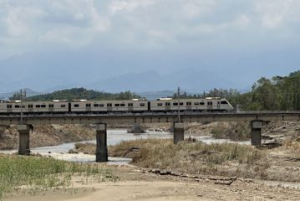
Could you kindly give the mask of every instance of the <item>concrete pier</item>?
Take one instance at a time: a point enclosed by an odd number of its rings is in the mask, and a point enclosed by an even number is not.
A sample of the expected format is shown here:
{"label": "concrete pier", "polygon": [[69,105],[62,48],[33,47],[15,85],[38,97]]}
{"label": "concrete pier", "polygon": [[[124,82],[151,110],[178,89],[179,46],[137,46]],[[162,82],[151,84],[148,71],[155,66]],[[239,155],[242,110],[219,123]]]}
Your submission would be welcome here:
{"label": "concrete pier", "polygon": [[18,154],[21,155],[30,155],[30,131],[32,130],[32,126],[28,125],[17,125],[17,129],[19,133],[19,147]]}
{"label": "concrete pier", "polygon": [[0,127],[0,139],[3,138],[5,129],[4,127]]}
{"label": "concrete pier", "polygon": [[261,121],[252,121],[251,124],[251,145],[256,146],[260,146],[261,144],[262,135],[260,134],[263,132],[261,132],[263,124],[263,122]]}
{"label": "concrete pier", "polygon": [[184,123],[174,123],[173,127],[174,131],[173,130],[174,136],[173,135],[174,143],[175,144],[176,144],[180,142],[180,141],[184,141]]}
{"label": "concrete pier", "polygon": [[96,149],[96,162],[107,162],[108,160],[107,140],[107,125],[105,124],[98,124],[96,128],[96,140],[97,144]]}

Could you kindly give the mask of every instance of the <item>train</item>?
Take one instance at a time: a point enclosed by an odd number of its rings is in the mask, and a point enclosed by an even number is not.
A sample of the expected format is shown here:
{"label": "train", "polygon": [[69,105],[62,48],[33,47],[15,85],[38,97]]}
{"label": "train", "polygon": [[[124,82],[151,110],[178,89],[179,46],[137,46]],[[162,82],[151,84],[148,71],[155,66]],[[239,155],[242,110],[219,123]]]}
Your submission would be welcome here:
{"label": "train", "polygon": [[48,101],[38,101],[34,102],[26,101],[4,101],[0,103],[0,114],[18,114],[22,112],[25,114],[62,114],[66,113],[83,114],[89,113],[94,114],[121,113],[135,113],[158,112],[166,113],[171,112],[176,112],[179,110],[183,112],[228,112],[233,110],[233,106],[226,99],[217,97],[206,97],[208,98],[188,99],[181,99],[179,102],[177,99],[167,98],[161,98],[149,101],[145,99],[119,100],[110,100],[92,101],[84,99],[69,101],[58,100]]}

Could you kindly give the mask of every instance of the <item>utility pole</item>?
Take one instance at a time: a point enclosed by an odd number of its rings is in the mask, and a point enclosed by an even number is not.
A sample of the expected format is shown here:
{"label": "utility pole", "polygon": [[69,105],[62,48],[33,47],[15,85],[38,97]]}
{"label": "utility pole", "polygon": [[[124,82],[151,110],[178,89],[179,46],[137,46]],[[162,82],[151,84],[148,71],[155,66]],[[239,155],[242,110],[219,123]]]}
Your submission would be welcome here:
{"label": "utility pole", "polygon": [[180,87],[178,87],[178,91],[177,95],[178,99],[178,123],[182,122],[181,121],[180,114]]}
{"label": "utility pole", "polygon": [[26,98],[26,89],[23,90],[22,88],[20,91],[20,97],[21,101],[20,99],[21,103],[21,122],[20,122],[22,126],[23,124],[23,100],[27,99]]}

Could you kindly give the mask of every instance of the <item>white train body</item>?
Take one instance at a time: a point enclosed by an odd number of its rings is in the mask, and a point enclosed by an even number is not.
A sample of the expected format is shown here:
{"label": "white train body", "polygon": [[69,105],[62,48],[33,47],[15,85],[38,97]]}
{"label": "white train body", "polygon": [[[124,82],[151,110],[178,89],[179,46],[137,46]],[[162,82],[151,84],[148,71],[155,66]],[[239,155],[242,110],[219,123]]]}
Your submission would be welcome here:
{"label": "white train body", "polygon": [[[163,98],[151,101],[143,100],[117,100],[95,101],[80,100],[71,102],[63,101],[44,102],[40,101],[36,102],[23,102],[23,105],[20,101],[12,102],[4,102],[0,103],[0,114],[14,114],[21,113],[21,110],[26,114],[43,113],[112,113],[133,113],[156,112],[173,112],[178,111],[178,100],[169,98]],[[201,112],[213,112],[232,111],[233,109],[232,105],[225,99],[217,98],[208,98],[204,99],[180,99],[180,111]],[[24,107],[21,109],[21,104]]]}
{"label": "white train body", "polygon": [[[229,102],[225,99],[213,98],[210,98],[206,99],[184,99],[180,100],[180,110],[183,111],[211,111],[209,112],[216,111],[228,111],[233,110],[233,108]],[[151,107],[151,111],[178,111],[179,107],[179,101],[174,99],[159,99],[155,101],[150,101]]]}
{"label": "white train body", "polygon": [[23,102],[23,104],[20,103],[22,102],[10,102],[8,103],[0,103],[0,113],[20,113],[22,109],[21,110],[21,105],[23,108],[23,112],[26,113],[55,113],[53,112],[60,113],[65,113],[69,112],[69,103],[67,102]]}
{"label": "white train body", "polygon": [[118,112],[122,113],[127,112],[144,112],[148,111],[148,101],[142,101],[136,100],[138,101],[132,100],[110,100],[106,101],[97,101],[71,102],[71,111],[77,113],[82,113],[86,112],[97,113]]}

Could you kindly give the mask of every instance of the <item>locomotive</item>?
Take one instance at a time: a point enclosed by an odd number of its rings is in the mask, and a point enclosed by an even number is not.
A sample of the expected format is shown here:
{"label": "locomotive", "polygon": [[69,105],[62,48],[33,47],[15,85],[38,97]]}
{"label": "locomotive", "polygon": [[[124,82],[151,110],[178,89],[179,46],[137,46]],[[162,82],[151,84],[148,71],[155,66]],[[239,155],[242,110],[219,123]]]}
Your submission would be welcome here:
{"label": "locomotive", "polygon": [[63,114],[67,113],[82,114],[88,113],[95,114],[120,113],[135,113],[158,112],[175,112],[179,110],[183,112],[226,112],[234,110],[232,106],[225,98],[211,97],[198,99],[183,99],[179,101],[171,98],[160,98],[156,100],[148,101],[144,99],[120,100],[91,101],[89,101],[84,99],[71,101],[72,102],[67,101],[55,100],[51,101],[25,102],[18,101],[2,102],[0,104],[0,114],[15,114],[23,112],[25,114]]}

